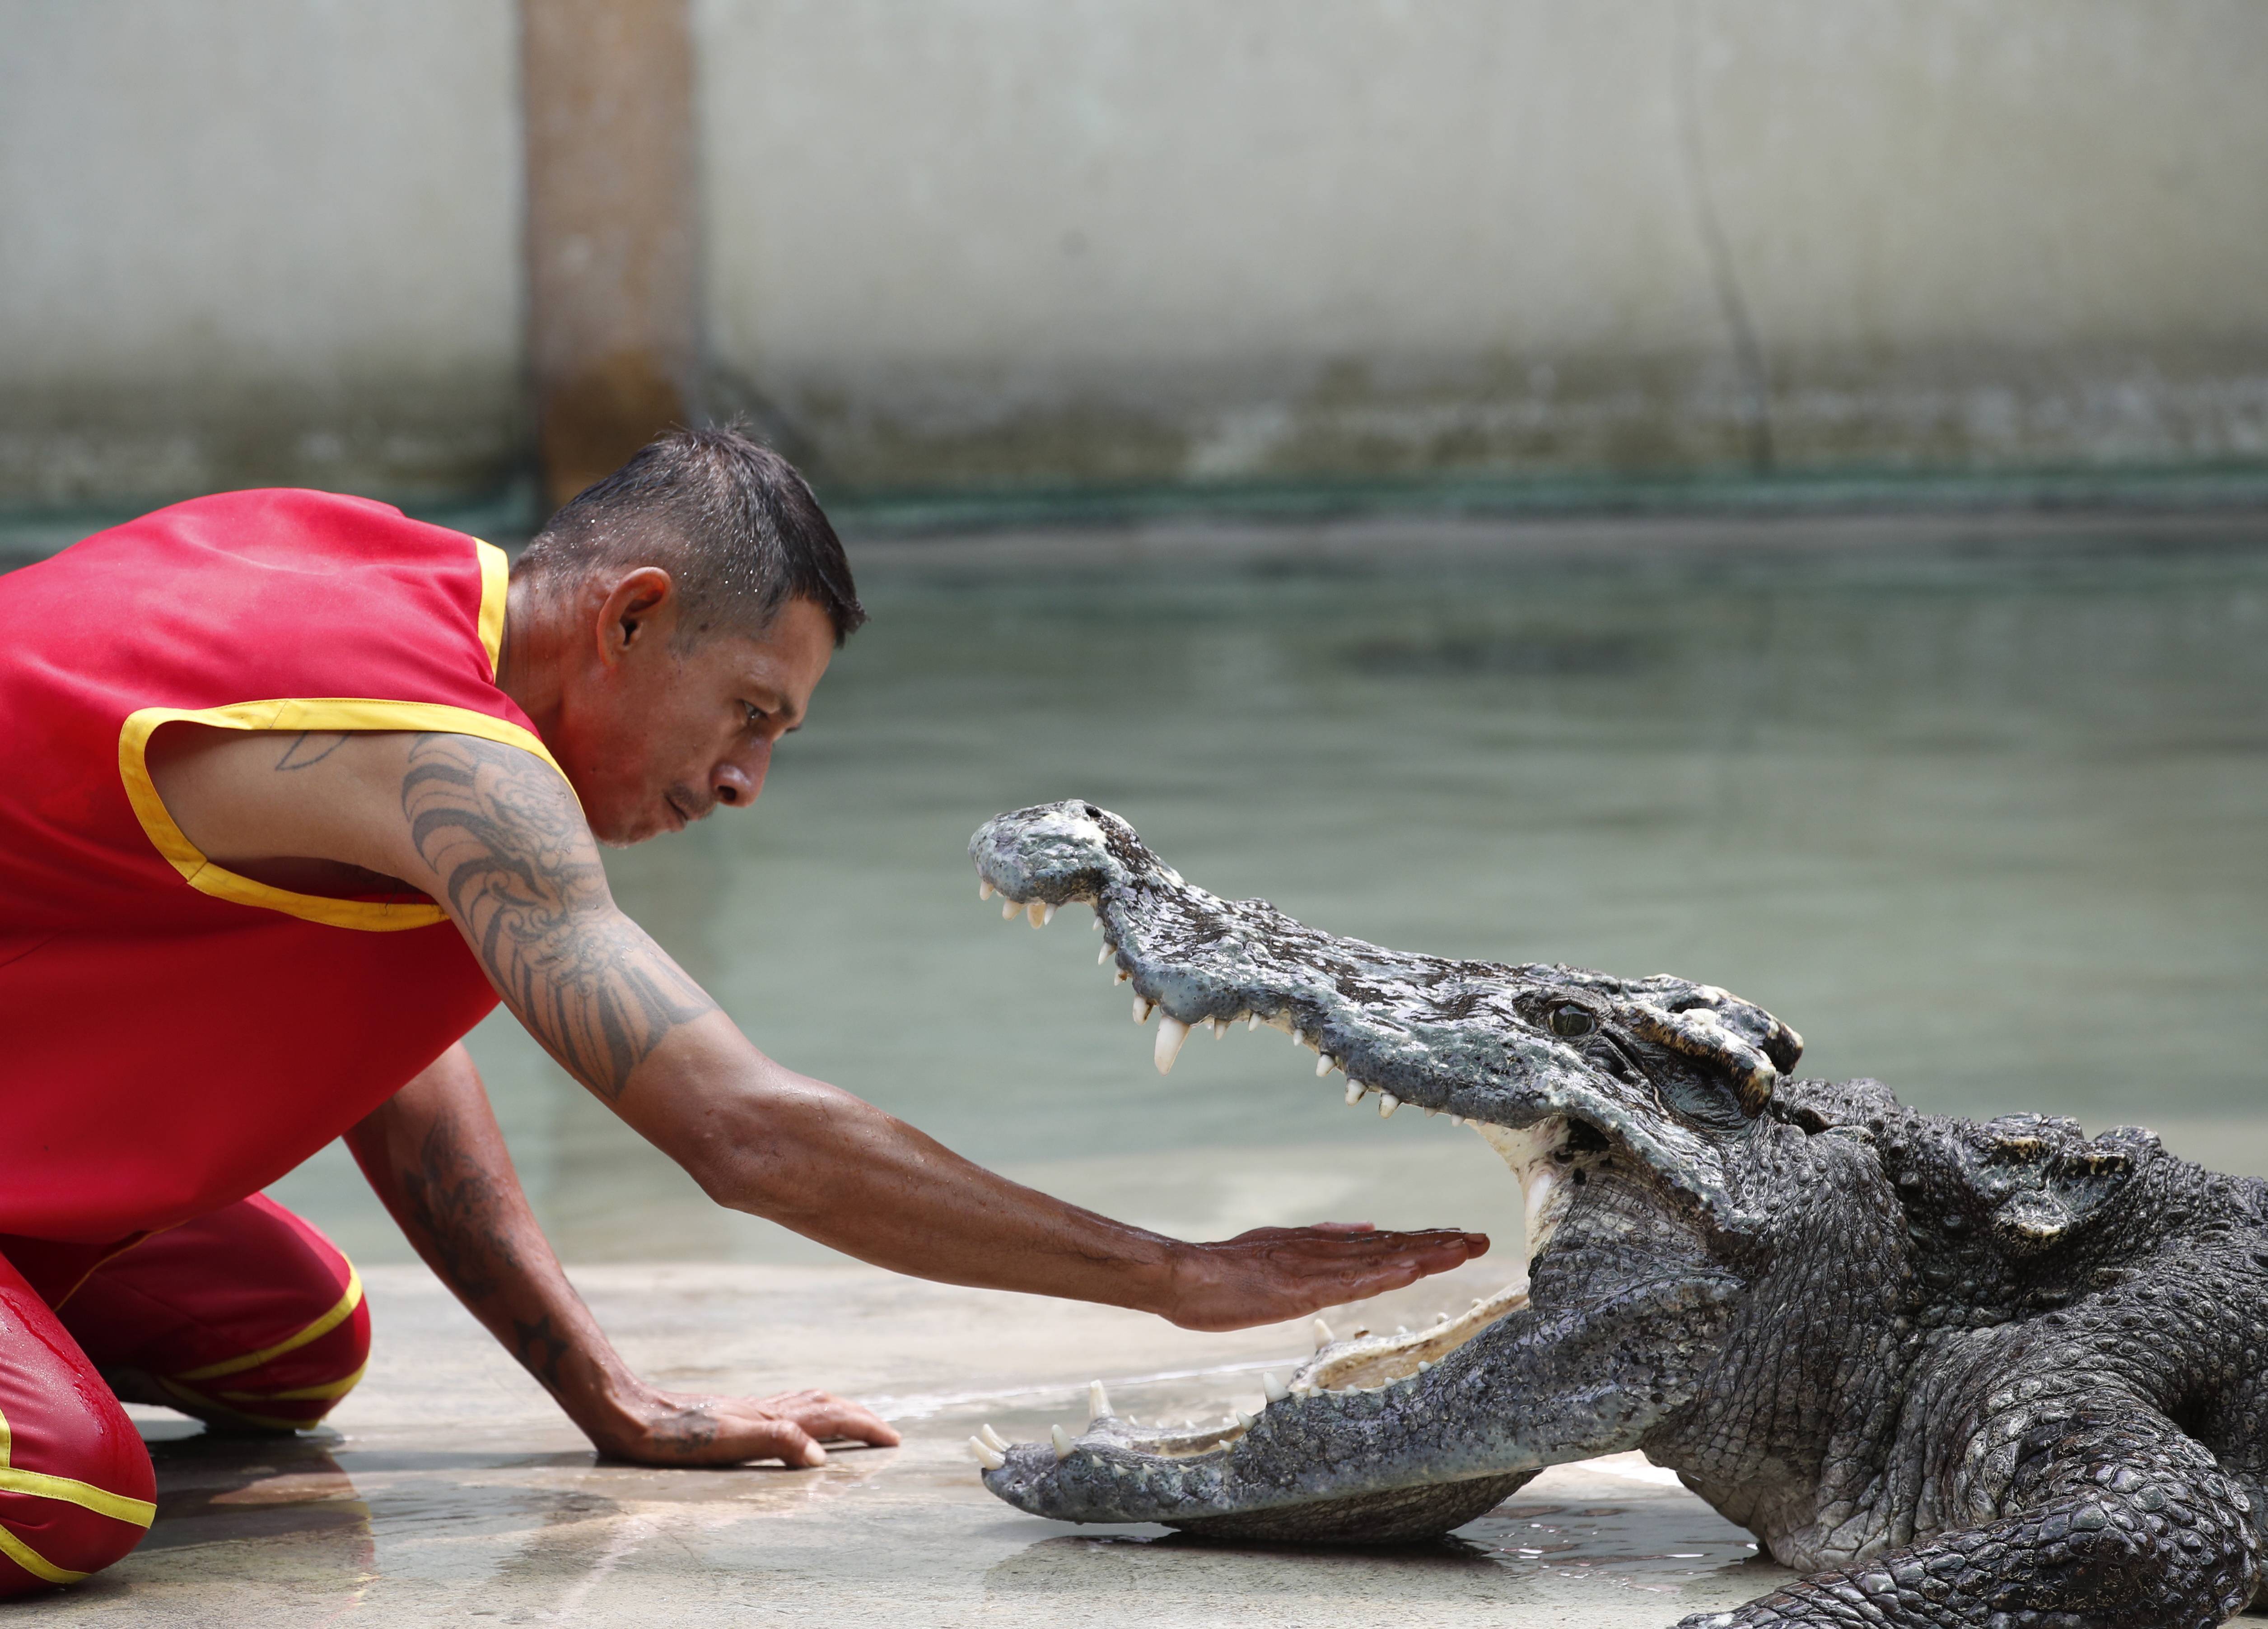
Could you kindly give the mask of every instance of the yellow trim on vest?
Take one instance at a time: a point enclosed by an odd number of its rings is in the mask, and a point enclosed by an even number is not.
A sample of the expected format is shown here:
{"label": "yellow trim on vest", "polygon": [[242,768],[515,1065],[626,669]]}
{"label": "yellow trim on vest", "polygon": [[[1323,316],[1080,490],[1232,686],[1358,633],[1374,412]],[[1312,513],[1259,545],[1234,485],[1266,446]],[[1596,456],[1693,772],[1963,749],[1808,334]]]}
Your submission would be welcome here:
{"label": "yellow trim on vest", "polygon": [[537,736],[518,725],[487,714],[442,704],[367,699],[318,698],[258,701],[206,709],[146,708],[129,715],[122,729],[119,746],[120,773],[130,803],[149,840],[192,886],[210,895],[328,925],[368,931],[393,931],[429,926],[446,920],[446,912],[432,903],[360,901],[305,894],[256,882],[213,864],[182,833],[162,803],[146,768],[149,737],[162,725],[178,721],[249,731],[380,731],[460,734],[522,748],[557,770],[558,767]]}
{"label": "yellow trim on vest", "polygon": [[248,1354],[180,1373],[173,1378],[183,1382],[203,1381],[254,1369],[280,1355],[315,1341],[345,1321],[361,1302],[364,1290],[357,1271],[350,1264],[350,1282],[337,1304],[285,1339]]}
{"label": "yellow trim on vest", "polygon": [[498,669],[508,594],[509,561],[501,549],[476,538],[475,543],[482,580],[482,596],[477,624],[479,639],[487,654],[492,679]]}

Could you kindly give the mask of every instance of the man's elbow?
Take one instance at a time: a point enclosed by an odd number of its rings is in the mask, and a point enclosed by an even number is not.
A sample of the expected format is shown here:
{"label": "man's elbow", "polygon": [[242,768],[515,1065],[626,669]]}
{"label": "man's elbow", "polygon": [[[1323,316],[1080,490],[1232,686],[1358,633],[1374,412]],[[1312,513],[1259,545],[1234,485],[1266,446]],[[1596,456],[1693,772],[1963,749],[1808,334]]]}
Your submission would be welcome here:
{"label": "man's elbow", "polygon": [[716,1204],[797,1229],[818,1208],[819,1196],[809,1161],[799,1156],[779,1126],[762,1115],[745,1113],[722,1117],[684,1147],[668,1150],[709,1199]]}

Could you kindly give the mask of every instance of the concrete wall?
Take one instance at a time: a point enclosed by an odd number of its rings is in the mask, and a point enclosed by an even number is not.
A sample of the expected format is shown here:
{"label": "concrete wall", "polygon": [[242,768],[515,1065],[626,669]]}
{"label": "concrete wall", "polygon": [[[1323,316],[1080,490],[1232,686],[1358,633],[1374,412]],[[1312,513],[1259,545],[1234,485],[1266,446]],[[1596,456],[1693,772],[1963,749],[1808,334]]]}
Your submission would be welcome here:
{"label": "concrete wall", "polygon": [[2250,0],[700,0],[709,197],[709,294],[716,356],[776,403],[836,476],[852,481],[1881,466],[1933,468],[2261,458],[2268,434],[2268,11]]}
{"label": "concrete wall", "polygon": [[0,499],[23,503],[149,500],[251,481],[284,481],[412,495],[464,493],[496,482],[523,457],[519,150],[512,0],[0,0]]}
{"label": "concrete wall", "polygon": [[[1564,473],[1881,468],[1932,471],[2268,460],[2268,8],[2253,0],[695,0],[711,406],[748,407],[838,488],[1463,473]],[[0,501],[62,503],[285,479],[401,494],[473,490],[526,458],[515,16],[511,0],[0,0]]]}

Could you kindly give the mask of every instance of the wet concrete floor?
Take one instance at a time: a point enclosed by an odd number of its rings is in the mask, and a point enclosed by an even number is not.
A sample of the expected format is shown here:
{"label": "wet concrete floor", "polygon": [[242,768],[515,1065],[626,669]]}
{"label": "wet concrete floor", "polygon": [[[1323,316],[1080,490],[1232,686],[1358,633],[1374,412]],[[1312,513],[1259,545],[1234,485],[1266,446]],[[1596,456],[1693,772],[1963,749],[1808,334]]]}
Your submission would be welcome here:
{"label": "wet concrete floor", "polygon": [[[162,1410],[136,1410],[158,1461],[160,1516],[144,1546],[109,1573],[11,1612],[21,1621],[120,1625],[1661,1625],[1761,1593],[1786,1574],[1755,1559],[1746,1537],[1635,1456],[1553,1470],[1447,1544],[1418,1552],[1319,1553],[1200,1545],[1152,1527],[1072,1529],[1018,1514],[984,1493],[961,1444],[985,1420],[1018,1441],[1082,1417],[1086,1381],[1103,1377],[1122,1411],[1172,1419],[1254,1405],[1260,1369],[1306,1349],[1300,1326],[1196,1336],[1134,1313],[919,1283],[861,1267],[710,1265],[581,1269],[576,1278],[631,1361],[666,1386],[765,1393],[814,1383],[868,1399],[907,1434],[900,1449],[838,1451],[823,1469],[664,1471],[598,1464],[545,1398],[420,1268],[381,1266],[367,1273],[377,1335],[371,1372],[323,1432],[284,1444],[218,1440]],[[1417,1322],[1501,1282],[1503,1265],[1484,1262],[1339,1316],[1344,1324]]]}

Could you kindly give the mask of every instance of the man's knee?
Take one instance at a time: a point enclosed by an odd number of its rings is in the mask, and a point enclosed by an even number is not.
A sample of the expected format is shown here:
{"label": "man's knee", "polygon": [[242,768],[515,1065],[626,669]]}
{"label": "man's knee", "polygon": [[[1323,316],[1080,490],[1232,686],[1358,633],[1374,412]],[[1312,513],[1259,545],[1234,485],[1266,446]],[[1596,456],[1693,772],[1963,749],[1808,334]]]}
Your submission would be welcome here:
{"label": "man's knee", "polygon": [[41,1459],[85,1474],[77,1476],[13,1466],[0,1471],[0,1597],[24,1594],[77,1581],[120,1560],[141,1542],[154,1515],[154,1493],[150,1461],[136,1443],[139,1475],[126,1474],[137,1467]]}
{"label": "man's knee", "polygon": [[9,1272],[0,1273],[0,1302],[11,1315],[18,1344],[0,1354],[0,1596],[16,1595],[77,1581],[120,1559],[140,1542],[154,1516],[154,1477],[151,1460],[133,1424],[44,1307]]}

